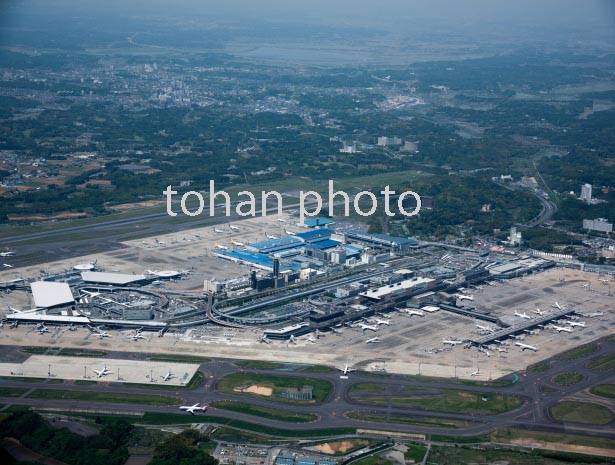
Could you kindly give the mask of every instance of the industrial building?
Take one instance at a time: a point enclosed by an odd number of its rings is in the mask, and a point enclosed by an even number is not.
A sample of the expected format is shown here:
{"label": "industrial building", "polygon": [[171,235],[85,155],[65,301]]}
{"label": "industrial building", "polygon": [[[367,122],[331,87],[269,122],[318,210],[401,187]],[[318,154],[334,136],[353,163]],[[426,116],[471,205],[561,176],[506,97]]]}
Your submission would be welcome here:
{"label": "industrial building", "polygon": [[598,218],[593,220],[585,219],[583,221],[583,228],[588,230],[602,232],[609,234],[613,232],[613,224],[608,222],[608,220],[604,218]]}

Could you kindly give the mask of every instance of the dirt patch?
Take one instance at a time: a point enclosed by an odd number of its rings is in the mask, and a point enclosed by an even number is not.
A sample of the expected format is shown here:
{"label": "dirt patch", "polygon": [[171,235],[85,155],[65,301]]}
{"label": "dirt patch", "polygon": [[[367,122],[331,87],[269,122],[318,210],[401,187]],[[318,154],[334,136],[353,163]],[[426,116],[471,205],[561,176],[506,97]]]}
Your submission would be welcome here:
{"label": "dirt patch", "polygon": [[339,441],[320,444],[312,448],[322,453],[332,455],[339,454],[343,454],[352,449],[359,447],[367,446],[370,443],[366,440],[361,440],[357,441]]}
{"label": "dirt patch", "polygon": [[110,209],[119,211],[123,211],[132,209],[136,208],[151,207],[164,204],[164,201],[154,200],[138,202],[117,205],[110,207]]}
{"label": "dirt patch", "polygon": [[517,445],[524,447],[538,448],[551,450],[562,451],[595,455],[609,457],[615,457],[615,449],[586,446],[569,444],[559,443],[545,442],[533,439],[515,439],[510,441],[510,444]]}
{"label": "dirt patch", "polygon": [[241,387],[233,389],[238,392],[251,393],[263,396],[272,396],[273,392],[273,388],[262,386],[256,385],[252,385],[248,387]]}

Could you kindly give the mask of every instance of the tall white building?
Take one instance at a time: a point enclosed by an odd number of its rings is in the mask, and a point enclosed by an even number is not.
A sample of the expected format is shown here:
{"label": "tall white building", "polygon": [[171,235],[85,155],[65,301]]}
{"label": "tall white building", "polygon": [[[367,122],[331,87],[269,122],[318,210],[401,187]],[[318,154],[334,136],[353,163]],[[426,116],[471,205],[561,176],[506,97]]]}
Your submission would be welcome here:
{"label": "tall white building", "polygon": [[586,202],[587,203],[591,203],[592,199],[592,185],[590,184],[584,184],[581,189],[581,194],[580,199]]}
{"label": "tall white building", "polygon": [[520,245],[522,242],[522,233],[517,231],[516,227],[511,227],[509,235],[509,244],[512,245]]}

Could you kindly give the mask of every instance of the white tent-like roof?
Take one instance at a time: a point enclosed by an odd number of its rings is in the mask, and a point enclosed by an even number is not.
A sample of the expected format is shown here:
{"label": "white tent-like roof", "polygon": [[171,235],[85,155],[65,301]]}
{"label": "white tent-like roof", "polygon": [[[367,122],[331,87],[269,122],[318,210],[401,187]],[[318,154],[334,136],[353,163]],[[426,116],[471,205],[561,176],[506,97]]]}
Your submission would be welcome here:
{"label": "white tent-like roof", "polygon": [[74,303],[74,298],[71,289],[67,283],[62,283],[42,281],[31,282],[31,290],[34,300],[34,305],[38,308],[47,308]]}

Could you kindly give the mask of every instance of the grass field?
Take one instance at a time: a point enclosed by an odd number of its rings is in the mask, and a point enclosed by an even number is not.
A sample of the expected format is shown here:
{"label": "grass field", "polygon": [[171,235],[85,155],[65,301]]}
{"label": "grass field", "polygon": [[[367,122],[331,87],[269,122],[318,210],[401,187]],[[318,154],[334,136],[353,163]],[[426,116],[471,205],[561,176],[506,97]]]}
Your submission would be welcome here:
{"label": "grass field", "polygon": [[534,372],[543,372],[547,371],[550,367],[551,366],[547,363],[537,363],[527,367],[527,371]]}
{"label": "grass field", "polygon": [[460,420],[425,417],[418,417],[395,415],[388,416],[384,415],[372,414],[356,412],[351,412],[346,415],[350,418],[361,421],[366,421],[384,423],[418,425],[438,427],[449,428],[460,428],[467,427],[468,422]]}
{"label": "grass field", "polygon": [[80,417],[91,419],[99,418],[103,423],[110,422],[114,422],[120,419],[124,419],[128,422],[154,426],[169,425],[189,425],[193,423],[197,420],[201,423],[209,423],[220,425],[224,428],[232,428],[242,430],[241,433],[252,432],[258,434],[283,438],[324,438],[351,435],[356,434],[356,429],[346,427],[303,430],[290,430],[268,427],[261,424],[238,420],[233,420],[216,416],[199,414],[195,416],[188,415],[184,413],[171,414],[150,412],[147,412],[143,415],[136,416],[122,415],[87,415],[89,414],[77,415]]}
{"label": "grass field", "polygon": [[25,377],[18,376],[16,377],[0,377],[0,381],[5,382],[19,382],[34,383],[38,383],[46,381],[49,378],[45,378]]}
{"label": "grass field", "polygon": [[335,371],[335,369],[327,366],[321,365],[311,365],[307,367],[300,370],[299,371],[303,373],[329,373],[333,371]]}
{"label": "grass field", "polygon": [[394,462],[389,461],[382,457],[382,453],[377,453],[379,454],[371,455],[367,456],[357,461],[352,462],[353,465],[394,465]]}
{"label": "grass field", "polygon": [[91,380],[90,380],[75,380],[73,383],[73,384],[78,385],[85,385],[83,386],[91,385],[95,385],[99,382]]}
{"label": "grass field", "polygon": [[58,355],[66,356],[85,357],[104,357],[107,355],[106,351],[75,348],[62,348]]}
{"label": "grass field", "polygon": [[404,454],[404,458],[407,462],[414,461],[414,463],[421,463],[425,455],[427,448],[424,446],[416,444],[405,444],[410,449]]}
{"label": "grass field", "polygon": [[606,338],[606,341],[611,343],[615,343],[615,334],[613,334]]}
{"label": "grass field", "polygon": [[[108,354],[104,351],[100,350],[96,350],[76,348],[62,348],[58,353],[53,355],[67,356],[82,357],[104,357]],[[20,349],[20,351],[28,354],[37,355],[41,355],[46,353],[50,348],[48,347],[40,347],[32,346],[30,347],[25,347]]]}
{"label": "grass field", "polygon": [[47,399],[73,400],[99,402],[122,403],[131,403],[147,405],[179,405],[181,400],[174,397],[170,397],[153,395],[145,395],[118,393],[86,392],[44,389],[36,389],[26,397],[28,398]]}
{"label": "grass field", "polygon": [[169,362],[184,363],[193,363],[197,364],[206,363],[210,362],[210,359],[202,357],[189,355],[158,354],[151,356],[147,357],[148,360],[155,361]]}
{"label": "grass field", "polygon": [[553,382],[560,385],[570,385],[575,384],[582,381],[585,378],[580,373],[574,372],[569,372],[563,373],[557,375],[553,378]]}
{"label": "grass field", "polygon": [[410,380],[441,383],[445,382],[448,384],[454,384],[470,386],[487,387],[503,387],[511,385],[513,381],[513,379],[510,375],[500,379],[490,381],[470,380],[455,378],[446,378],[430,377],[418,375],[409,375],[405,377]]}
{"label": "grass field", "polygon": [[49,350],[49,347],[41,347],[34,346],[30,347],[24,347],[20,349],[20,351],[29,354],[39,355],[44,354]]}
{"label": "grass field", "polygon": [[574,422],[597,425],[605,425],[613,421],[614,416],[612,412],[603,406],[596,404],[581,402],[567,401],[563,401],[554,405],[550,410],[552,415],[555,419],[567,422]]}
{"label": "grass field", "polygon": [[273,370],[282,368],[283,364],[276,362],[265,361],[253,360],[245,360],[241,361],[237,361],[233,363],[240,368],[249,369],[258,369],[269,370],[269,369]]}
{"label": "grass field", "polygon": [[590,389],[590,392],[593,394],[601,397],[615,399],[615,384],[604,384],[595,386]]}
{"label": "grass field", "polygon": [[563,361],[567,361],[572,360],[586,356],[596,352],[598,348],[596,344],[588,344],[590,345],[581,346],[567,351],[560,354],[558,358]]}
{"label": "grass field", "polygon": [[435,442],[449,443],[462,444],[475,444],[489,442],[491,438],[487,435],[471,436],[451,436],[435,435],[431,435],[431,440]]}
{"label": "grass field", "polygon": [[243,402],[223,401],[215,401],[208,404],[213,408],[222,409],[246,414],[279,421],[299,423],[304,423],[314,421],[318,419],[318,415],[307,413],[293,412],[270,408],[252,405]]}
{"label": "grass field", "polygon": [[19,397],[25,393],[29,389],[24,388],[2,387],[0,387],[0,397]]}
{"label": "grass field", "polygon": [[[319,403],[325,400],[331,391],[332,387],[328,381],[305,377],[265,375],[248,373],[240,373],[228,375],[219,380],[217,385],[217,389],[222,392],[232,394],[239,394],[266,399],[279,402],[302,404],[308,404]],[[287,388],[301,388],[306,385],[313,386],[313,400],[309,401],[300,401],[283,398],[279,395]],[[255,385],[273,389],[273,394],[269,396],[236,391],[235,388],[252,386]]]}
{"label": "grass field", "polygon": [[439,395],[391,397],[372,397],[364,400],[359,398],[355,399],[360,402],[369,403],[386,404],[390,401],[391,405],[398,406],[418,407],[426,410],[457,413],[478,413],[497,414],[517,409],[523,405],[523,399],[509,395],[441,389]]}
{"label": "grass field", "polygon": [[588,363],[588,368],[595,370],[607,370],[615,368],[615,354],[609,354],[595,359]]}
{"label": "grass field", "polygon": [[381,384],[375,383],[356,383],[358,384],[353,384],[350,388],[348,392],[352,393],[355,392],[382,392],[385,390],[385,386]]}

